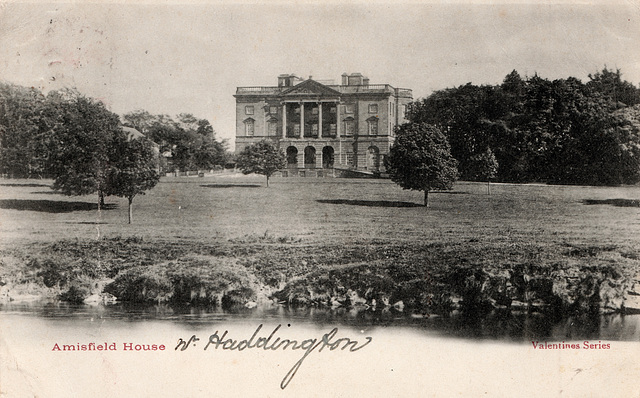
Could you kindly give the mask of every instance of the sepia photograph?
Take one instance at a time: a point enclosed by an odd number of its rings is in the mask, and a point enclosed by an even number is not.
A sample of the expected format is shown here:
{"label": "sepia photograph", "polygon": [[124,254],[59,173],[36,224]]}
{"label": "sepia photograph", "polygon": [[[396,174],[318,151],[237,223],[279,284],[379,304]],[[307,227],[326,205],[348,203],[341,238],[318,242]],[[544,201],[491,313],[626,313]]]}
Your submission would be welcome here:
{"label": "sepia photograph", "polygon": [[637,0],[591,1],[293,1],[160,0],[36,1],[0,0],[0,397],[640,397],[640,111],[640,4]]}

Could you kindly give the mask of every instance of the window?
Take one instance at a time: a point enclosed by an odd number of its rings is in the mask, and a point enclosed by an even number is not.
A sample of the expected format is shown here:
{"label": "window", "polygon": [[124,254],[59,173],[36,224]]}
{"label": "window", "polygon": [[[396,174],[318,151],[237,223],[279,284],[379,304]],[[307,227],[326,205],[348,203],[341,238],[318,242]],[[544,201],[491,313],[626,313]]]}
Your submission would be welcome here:
{"label": "window", "polygon": [[336,136],[337,132],[337,125],[335,124],[330,124],[330,130],[329,128],[330,136]]}
{"label": "window", "polygon": [[254,120],[250,118],[244,121],[245,127],[245,135],[248,136],[253,136],[254,134]]}
{"label": "window", "polygon": [[354,159],[355,161],[354,153],[348,153],[346,154],[347,160],[347,164],[349,165],[353,165],[355,164]]}
{"label": "window", "polygon": [[368,108],[369,109],[369,113],[372,113],[377,114],[378,112],[378,105],[376,104],[370,104]]}
{"label": "window", "polygon": [[276,136],[277,134],[277,127],[278,125],[276,120],[270,120],[268,123],[268,128],[267,135],[270,136]]}
{"label": "window", "polygon": [[313,107],[312,110],[312,115],[318,115],[319,111],[319,108],[317,107]]}
{"label": "window", "polygon": [[250,105],[252,106],[245,106],[245,114],[248,115],[253,115],[254,113],[254,106]]}
{"label": "window", "polygon": [[355,131],[355,121],[352,119],[346,119],[344,122],[344,129],[345,135],[354,135]]}
{"label": "window", "polygon": [[272,114],[277,114],[277,106],[270,106],[269,109],[269,113]]}
{"label": "window", "polygon": [[354,112],[354,105],[352,104],[349,104],[345,105],[345,113],[349,114],[353,114]]}
{"label": "window", "polygon": [[368,134],[371,135],[378,135],[378,119],[373,117],[367,120],[368,126]]}
{"label": "window", "polygon": [[297,123],[293,125],[294,138],[295,137],[299,137],[300,133],[300,125],[301,124]]}
{"label": "window", "polygon": [[330,113],[335,114],[337,112],[337,108],[334,106],[330,108]]}

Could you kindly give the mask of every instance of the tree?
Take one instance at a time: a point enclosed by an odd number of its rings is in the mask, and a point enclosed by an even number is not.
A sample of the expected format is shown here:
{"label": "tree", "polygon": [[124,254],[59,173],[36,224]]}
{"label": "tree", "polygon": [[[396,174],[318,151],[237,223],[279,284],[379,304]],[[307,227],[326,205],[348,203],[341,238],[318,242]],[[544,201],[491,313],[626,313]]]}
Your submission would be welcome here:
{"label": "tree", "polygon": [[498,163],[493,152],[489,147],[485,151],[471,158],[472,173],[476,181],[487,181],[487,193],[490,194],[490,181],[495,178],[498,170]]}
{"label": "tree", "polygon": [[41,178],[47,176],[47,169],[46,165],[48,153],[46,146],[46,140],[42,139],[43,133],[49,130],[56,117],[51,118],[47,108],[46,97],[37,89],[18,86],[13,84],[0,82],[0,173],[12,178],[31,178],[36,177]]}
{"label": "tree", "polygon": [[248,174],[253,173],[266,175],[267,187],[269,186],[269,177],[278,170],[286,167],[286,158],[282,150],[276,148],[269,141],[261,141],[248,146],[237,156],[237,166],[242,170],[243,174]]}
{"label": "tree", "polygon": [[437,127],[424,123],[406,123],[396,128],[396,140],[385,160],[385,166],[392,180],[404,189],[424,191],[424,206],[428,208],[428,195],[431,190],[447,190],[452,188],[453,182],[458,178],[457,161],[452,157],[448,140]]}
{"label": "tree", "polygon": [[413,103],[409,106],[408,117],[409,121],[416,123],[426,123],[438,127],[446,136],[451,148],[451,153],[459,163],[458,168],[462,179],[471,179],[471,169],[470,158],[488,146],[494,146],[492,134],[495,129],[495,121],[502,119],[510,110],[509,98],[500,87],[487,86],[476,86],[470,83],[458,87],[437,91],[428,97]]}
{"label": "tree", "polygon": [[207,119],[200,119],[188,113],[181,113],[177,115],[175,120],[167,115],[153,115],[145,111],[138,110],[123,115],[123,119],[126,125],[136,128],[160,146],[160,153],[171,153],[172,166],[168,169],[173,172],[174,168],[184,171],[200,169],[211,169],[215,166],[223,166],[227,160],[227,140],[217,140],[215,131]]}
{"label": "tree", "polygon": [[640,103],[640,89],[635,87],[632,83],[623,80],[620,68],[614,71],[610,70],[606,66],[603,70],[594,74],[588,74],[590,81],[585,85],[590,89],[603,95],[608,99],[613,107],[617,109],[626,106],[631,106]]}
{"label": "tree", "polygon": [[132,223],[133,200],[135,196],[139,194],[144,195],[146,191],[153,188],[159,180],[159,175],[157,171],[158,165],[158,155],[153,148],[151,142],[144,138],[139,138],[128,141],[124,140],[119,141],[115,150],[116,154],[116,163],[110,170],[107,181],[107,194],[128,198],[128,223]]}
{"label": "tree", "polygon": [[50,105],[58,116],[58,120],[49,132],[50,148],[49,168],[54,177],[53,188],[66,195],[72,196],[98,193],[100,207],[103,203],[103,199],[107,188],[106,178],[114,162],[114,143],[125,138],[120,126],[119,117],[106,109],[102,103],[71,90],[66,90],[54,93],[48,97]]}

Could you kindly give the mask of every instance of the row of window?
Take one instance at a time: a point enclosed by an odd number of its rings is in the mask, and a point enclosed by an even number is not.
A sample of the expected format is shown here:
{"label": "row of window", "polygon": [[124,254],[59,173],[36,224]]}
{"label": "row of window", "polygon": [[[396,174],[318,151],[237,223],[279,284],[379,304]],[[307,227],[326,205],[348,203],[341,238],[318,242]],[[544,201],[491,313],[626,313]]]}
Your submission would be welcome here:
{"label": "row of window", "polygon": [[[343,106],[344,113],[349,114],[353,114],[355,111],[355,104],[347,104]],[[368,104],[368,112],[371,114],[378,114],[378,104]],[[255,107],[252,105],[246,105],[245,108],[245,115],[254,115],[255,111]],[[278,108],[277,106],[269,106],[268,112],[271,114],[277,114]],[[311,108],[313,115],[317,115],[319,111],[318,112],[318,107]],[[331,113],[336,113],[336,107],[331,107],[330,110]],[[300,108],[295,108],[294,112],[298,113],[300,112]]]}
{"label": "row of window", "polygon": [[[343,131],[346,136],[351,136],[355,134],[355,120],[351,119],[348,119],[343,121]],[[378,119],[372,118],[367,121],[367,129],[368,135],[378,135]],[[248,119],[244,121],[245,127],[245,135],[252,136],[255,134],[255,121],[252,119]],[[267,130],[268,136],[276,136],[278,127],[277,121],[270,121],[267,125]],[[335,136],[337,132],[337,124],[329,124],[329,133],[331,136]],[[311,136],[317,136],[318,134],[319,124],[311,124]],[[293,124],[293,132],[294,136],[300,136],[300,124]]]}

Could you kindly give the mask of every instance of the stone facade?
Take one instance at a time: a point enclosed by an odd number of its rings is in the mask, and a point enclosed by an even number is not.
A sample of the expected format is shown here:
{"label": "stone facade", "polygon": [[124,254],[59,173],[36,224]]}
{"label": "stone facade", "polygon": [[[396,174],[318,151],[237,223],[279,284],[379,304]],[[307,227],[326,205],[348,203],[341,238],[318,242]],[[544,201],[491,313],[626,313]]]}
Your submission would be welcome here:
{"label": "stone facade", "polygon": [[389,151],[394,139],[394,129],[396,125],[404,123],[405,109],[408,103],[412,101],[412,90],[392,87],[388,84],[370,84],[368,79],[357,72],[349,75],[343,74],[341,84],[324,84],[311,78],[304,80],[292,75],[279,75],[277,86],[255,87],[238,87],[235,95],[236,101],[236,152],[242,151],[246,146],[264,139],[271,140],[287,155],[289,174],[316,169],[346,169],[373,172],[384,172],[383,158]]}

